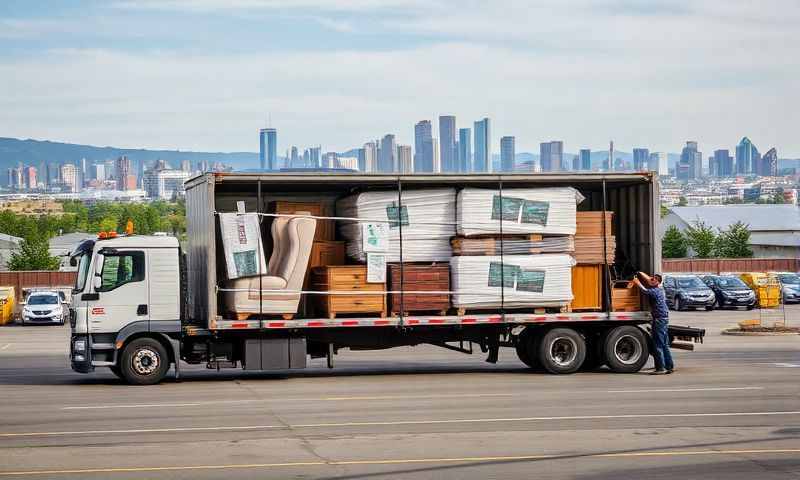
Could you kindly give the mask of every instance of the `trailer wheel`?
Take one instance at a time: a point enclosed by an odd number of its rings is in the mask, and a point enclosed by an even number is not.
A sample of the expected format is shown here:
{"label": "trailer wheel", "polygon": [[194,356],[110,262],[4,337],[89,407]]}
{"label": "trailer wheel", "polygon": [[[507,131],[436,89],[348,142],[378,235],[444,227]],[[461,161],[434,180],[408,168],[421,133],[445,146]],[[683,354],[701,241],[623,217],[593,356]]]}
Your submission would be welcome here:
{"label": "trailer wheel", "polygon": [[124,349],[121,356],[119,367],[123,377],[128,383],[138,385],[148,385],[155,384],[161,381],[167,373],[170,364],[168,354],[163,345],[156,340],[149,338],[139,338],[130,342]]}
{"label": "trailer wheel", "polygon": [[538,336],[526,328],[519,336],[516,348],[516,352],[519,359],[527,366],[532,369],[539,369],[541,367],[536,360],[536,352]]}
{"label": "trailer wheel", "polygon": [[584,338],[579,333],[572,329],[566,328],[553,328],[543,335],[538,343],[538,358],[543,368],[551,373],[558,374],[568,374],[576,372],[584,362],[586,355],[586,343]]}
{"label": "trailer wheel", "polygon": [[649,346],[647,338],[643,331],[639,328],[635,326],[626,325],[614,328],[608,332],[603,343],[604,349],[604,356],[607,364],[612,371],[619,373],[634,373],[639,371],[644,366],[648,359],[649,355]]}

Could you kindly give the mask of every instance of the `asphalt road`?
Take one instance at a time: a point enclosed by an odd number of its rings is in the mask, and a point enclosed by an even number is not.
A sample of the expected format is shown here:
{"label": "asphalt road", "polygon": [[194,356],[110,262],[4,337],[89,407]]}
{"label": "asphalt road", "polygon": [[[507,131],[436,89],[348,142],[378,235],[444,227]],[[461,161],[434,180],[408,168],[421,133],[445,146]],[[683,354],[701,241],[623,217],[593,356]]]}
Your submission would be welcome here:
{"label": "asphalt road", "polygon": [[[734,337],[718,335],[722,328],[759,315],[756,311],[674,313],[672,323],[707,327],[708,338],[695,352],[675,351],[677,371],[671,376],[617,375],[604,371],[557,376],[527,372],[512,351],[503,351],[498,365],[484,364],[482,356],[467,356],[433,347],[402,348],[378,352],[345,352],[332,372],[316,359],[312,368],[292,375],[258,374],[236,370],[217,372],[194,368],[185,370],[185,379],[150,387],[124,386],[108,371],[83,376],[70,371],[66,358],[68,330],[62,327],[0,327],[0,478],[228,479],[251,478],[408,478],[412,479],[471,478],[563,478],[596,479],[649,478],[800,479],[800,335],[777,337]],[[800,325],[800,307],[787,309],[787,321]]]}

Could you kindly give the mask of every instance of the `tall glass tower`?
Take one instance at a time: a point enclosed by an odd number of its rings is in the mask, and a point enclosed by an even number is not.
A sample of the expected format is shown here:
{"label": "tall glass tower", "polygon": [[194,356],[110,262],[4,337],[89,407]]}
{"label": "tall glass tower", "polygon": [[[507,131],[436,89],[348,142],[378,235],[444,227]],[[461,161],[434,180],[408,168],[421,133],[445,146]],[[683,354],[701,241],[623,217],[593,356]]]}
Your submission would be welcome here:
{"label": "tall glass tower", "polygon": [[491,145],[490,118],[485,118],[481,120],[474,122],[475,137],[474,142],[474,161],[472,171],[478,173],[491,172]]}
{"label": "tall glass tower", "polygon": [[459,128],[458,155],[459,172],[468,173],[472,171],[471,164],[472,166],[472,148],[471,129],[467,128]]}
{"label": "tall glass tower", "polygon": [[439,117],[439,134],[440,150],[441,172],[454,172],[458,171],[456,140],[456,120],[455,116],[448,115]]}
{"label": "tall glass tower", "polygon": [[505,136],[500,139],[501,157],[501,168],[503,172],[513,172],[515,169],[515,136]]}
{"label": "tall glass tower", "polygon": [[277,130],[273,128],[260,129],[260,136],[259,140],[260,148],[259,157],[261,169],[274,170],[278,169],[277,152]]}

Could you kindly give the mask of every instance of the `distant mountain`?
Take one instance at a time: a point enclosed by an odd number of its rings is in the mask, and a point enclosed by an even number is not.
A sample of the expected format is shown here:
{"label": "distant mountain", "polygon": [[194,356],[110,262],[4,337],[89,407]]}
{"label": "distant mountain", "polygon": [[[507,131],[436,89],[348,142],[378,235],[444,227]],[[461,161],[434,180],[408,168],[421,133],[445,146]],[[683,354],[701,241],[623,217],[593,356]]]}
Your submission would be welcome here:
{"label": "distant mountain", "polygon": [[258,154],[251,152],[199,152],[171,150],[128,149],[107,146],[103,147],[27,139],[23,140],[0,137],[0,172],[15,166],[20,162],[38,167],[43,163],[78,163],[83,157],[90,161],[99,161],[116,159],[120,156],[125,155],[135,162],[149,162],[159,159],[165,160],[174,167],[178,167],[181,160],[190,160],[193,164],[197,161],[205,161],[212,163],[219,161],[236,169],[253,168],[258,168]]}

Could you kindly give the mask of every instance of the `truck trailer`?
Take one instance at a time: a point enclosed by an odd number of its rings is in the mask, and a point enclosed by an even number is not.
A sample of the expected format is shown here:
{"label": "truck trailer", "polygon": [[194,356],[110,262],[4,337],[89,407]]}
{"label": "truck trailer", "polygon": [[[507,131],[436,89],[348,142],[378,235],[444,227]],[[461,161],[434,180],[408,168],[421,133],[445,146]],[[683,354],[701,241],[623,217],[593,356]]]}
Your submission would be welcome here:
{"label": "truck trailer", "polygon": [[[306,368],[308,358],[326,358],[331,369],[340,349],[372,350],[428,344],[464,353],[483,352],[489,362],[496,362],[500,346],[515,349],[521,361],[531,368],[562,375],[605,364],[613,372],[638,372],[647,361],[651,343],[647,326],[652,318],[645,307],[635,311],[613,311],[611,282],[637,271],[660,271],[659,198],[657,177],[652,173],[420,174],[411,175],[343,173],[277,172],[273,173],[206,173],[186,181],[187,240],[184,249],[176,237],[109,233],[81,243],[70,256],[78,271],[70,313],[70,358],[73,371],[87,373],[104,366],[131,385],[160,383],[172,366],[178,378],[181,363],[203,364],[212,369],[241,367],[246,370],[280,371]],[[391,226],[399,229],[399,279],[403,286],[403,202],[416,192],[431,188],[492,189],[503,207],[503,191],[572,186],[582,198],[577,211],[612,212],[618,259],[602,266],[602,304],[591,312],[549,308],[521,309],[506,305],[504,298],[491,310],[444,309],[436,312],[409,312],[402,305],[413,294],[436,294],[448,296],[453,292],[387,292],[399,296],[399,311],[352,315],[321,315],[311,305],[315,296],[327,293],[309,290],[305,263],[297,288],[261,275],[249,281],[250,287],[233,288],[228,280],[220,219],[222,214],[254,214],[262,221],[258,241],[272,248],[268,226],[280,218],[357,223],[359,219],[338,217],[335,212],[275,213],[274,202],[312,202],[333,206],[342,197],[362,192],[392,192],[396,194],[397,222]],[[672,345],[691,349],[693,342],[702,342],[705,330],[670,326]],[[227,302],[237,294],[247,299],[257,298],[257,308],[249,314],[232,313]],[[271,302],[281,302],[302,297],[296,313],[275,313]],[[505,274],[503,240],[499,240],[501,275]],[[260,275],[263,271],[259,257],[254,261]],[[357,303],[362,293],[352,292]]]}

